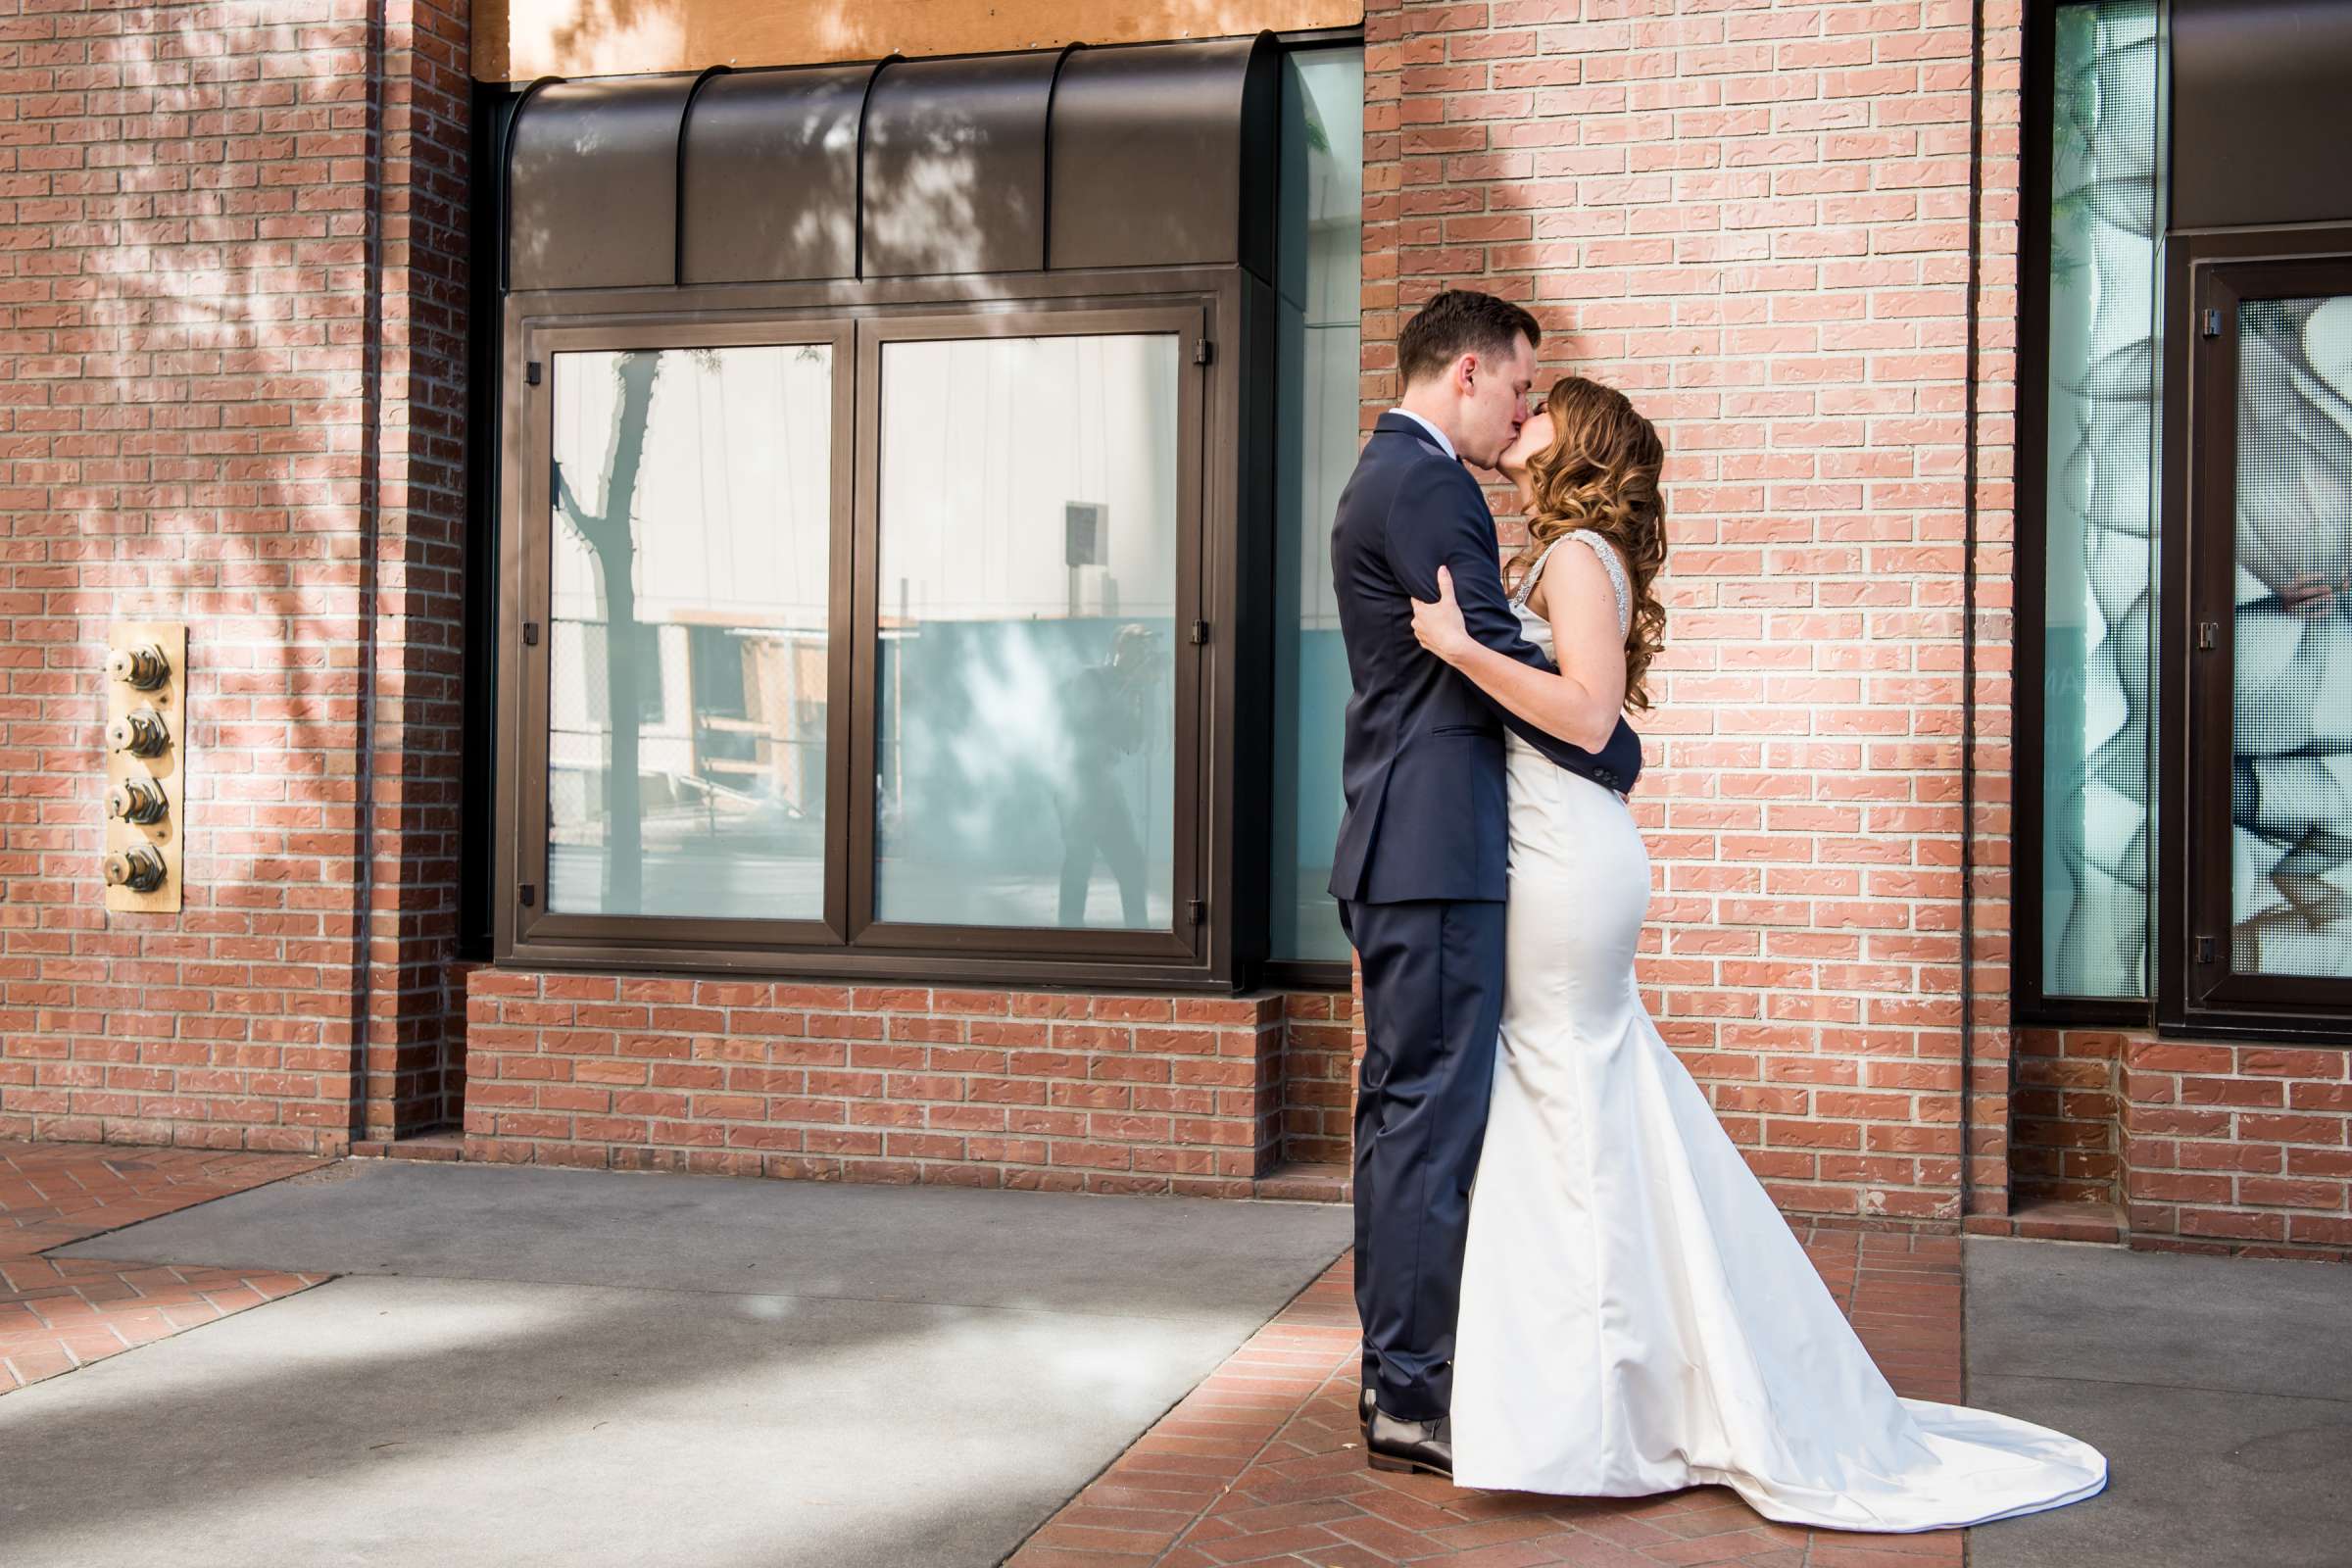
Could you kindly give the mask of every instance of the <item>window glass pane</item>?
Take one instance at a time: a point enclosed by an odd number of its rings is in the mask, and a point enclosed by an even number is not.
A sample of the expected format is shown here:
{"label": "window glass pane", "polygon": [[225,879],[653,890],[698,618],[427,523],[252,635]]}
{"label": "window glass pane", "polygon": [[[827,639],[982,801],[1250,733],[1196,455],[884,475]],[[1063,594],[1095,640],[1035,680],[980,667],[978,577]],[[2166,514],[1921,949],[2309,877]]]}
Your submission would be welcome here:
{"label": "window glass pane", "polygon": [[999,927],[1171,928],[1174,624],[1178,564],[1178,352],[1172,333],[885,343],[881,373],[876,914],[880,920]]}
{"label": "window glass pane", "polygon": [[819,918],[822,910],[832,365],[828,346],[765,346],[722,349],[566,353],[553,357],[555,494],[550,662],[548,908],[572,913]]}
{"label": "window glass pane", "polygon": [[2232,969],[2237,973],[2352,978],[2352,296],[2246,302],[2238,312],[2239,386],[2234,541]]}
{"label": "window glass pane", "polygon": [[2148,751],[2156,275],[2157,20],[2154,0],[2063,7],[2056,20],[2050,232],[2048,432],[2043,801],[2043,991],[2050,996],[2138,997],[2147,991],[2149,835]]}
{"label": "window glass pane", "polygon": [[1363,62],[1360,46],[1295,53],[1285,82],[1282,181],[1280,394],[1277,417],[1278,548],[1275,761],[1271,887],[1270,956],[1284,959],[1348,959],[1349,950],[1326,888],[1343,802],[1340,767],[1344,713],[1350,690],[1331,581],[1328,535],[1339,492],[1352,469],[1358,451]]}

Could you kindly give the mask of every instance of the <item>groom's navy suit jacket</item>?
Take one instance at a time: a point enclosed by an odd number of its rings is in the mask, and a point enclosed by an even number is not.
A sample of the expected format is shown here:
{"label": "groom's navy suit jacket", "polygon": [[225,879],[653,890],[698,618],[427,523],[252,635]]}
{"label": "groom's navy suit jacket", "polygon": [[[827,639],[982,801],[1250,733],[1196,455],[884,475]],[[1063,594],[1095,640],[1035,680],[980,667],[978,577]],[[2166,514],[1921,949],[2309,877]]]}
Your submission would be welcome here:
{"label": "groom's navy suit jacket", "polygon": [[1524,636],[1502,587],[1493,516],[1477,481],[1413,419],[1393,412],[1382,415],[1338,504],[1332,543],[1335,589],[1353,690],[1347,711],[1343,760],[1344,812],[1329,890],[1339,900],[1367,904],[1432,900],[1502,900],[1506,890],[1507,819],[1502,730],[1506,724],[1559,765],[1620,791],[1630,791],[1642,767],[1640,741],[1622,716],[1602,753],[1586,752],[1507,713],[1465,677],[1422,648],[1413,635],[1410,599],[1437,600],[1437,567],[1447,565],[1467,629],[1482,644],[1542,669],[1554,667]]}

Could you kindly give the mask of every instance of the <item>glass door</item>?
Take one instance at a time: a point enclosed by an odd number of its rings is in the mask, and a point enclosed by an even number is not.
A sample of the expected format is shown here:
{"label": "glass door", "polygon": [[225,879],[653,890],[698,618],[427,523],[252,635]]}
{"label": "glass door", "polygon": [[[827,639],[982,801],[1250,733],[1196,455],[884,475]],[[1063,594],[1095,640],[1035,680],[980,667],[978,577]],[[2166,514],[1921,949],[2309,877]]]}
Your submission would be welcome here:
{"label": "glass door", "polygon": [[2189,1004],[2352,1011],[2352,258],[2215,267],[2198,298],[2192,498],[2189,510],[2191,697],[2188,724],[2191,900]]}

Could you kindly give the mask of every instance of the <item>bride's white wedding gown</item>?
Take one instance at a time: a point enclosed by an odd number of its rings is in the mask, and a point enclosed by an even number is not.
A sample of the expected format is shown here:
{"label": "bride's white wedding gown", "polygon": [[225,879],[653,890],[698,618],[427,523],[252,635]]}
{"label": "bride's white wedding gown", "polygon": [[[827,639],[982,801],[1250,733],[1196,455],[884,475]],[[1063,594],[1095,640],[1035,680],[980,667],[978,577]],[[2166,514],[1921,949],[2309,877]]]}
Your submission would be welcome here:
{"label": "bride's white wedding gown", "polygon": [[[1506,990],[1490,1120],[1471,1201],[1450,1406],[1457,1485],[1591,1496],[1646,1495],[1709,1483],[1728,1486],[1770,1520],[1834,1528],[1899,1533],[1965,1525],[2065,1504],[2101,1491],[2107,1466],[2099,1451],[2058,1432],[1989,1412],[1897,1396],[1873,1363],[1782,1216],[1648,1017],[1635,986],[1634,956],[1649,894],[1648,856],[1622,799],[1610,789],[1558,768],[1514,737],[1509,742],[1510,870]],[[1622,564],[1599,536],[1571,534],[1595,548],[1619,587],[1621,627],[1628,612]],[[1549,651],[1548,626],[1520,607],[1528,636]]]}

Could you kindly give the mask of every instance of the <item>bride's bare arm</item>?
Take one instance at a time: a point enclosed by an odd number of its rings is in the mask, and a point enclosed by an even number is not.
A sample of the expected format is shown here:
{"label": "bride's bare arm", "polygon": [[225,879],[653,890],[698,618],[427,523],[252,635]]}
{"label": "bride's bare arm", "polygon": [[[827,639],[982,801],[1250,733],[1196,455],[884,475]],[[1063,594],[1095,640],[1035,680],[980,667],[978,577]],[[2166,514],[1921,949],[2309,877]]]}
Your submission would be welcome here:
{"label": "bride's bare arm", "polygon": [[1577,746],[1596,752],[1608,742],[1625,699],[1624,643],[1615,633],[1617,612],[1614,591],[1604,567],[1588,548],[1555,549],[1531,601],[1552,625],[1559,674],[1546,673],[1492,651],[1468,635],[1452,598],[1450,574],[1440,568],[1438,603],[1414,602],[1414,631],[1422,645],[1465,675],[1501,706],[1524,720]]}

